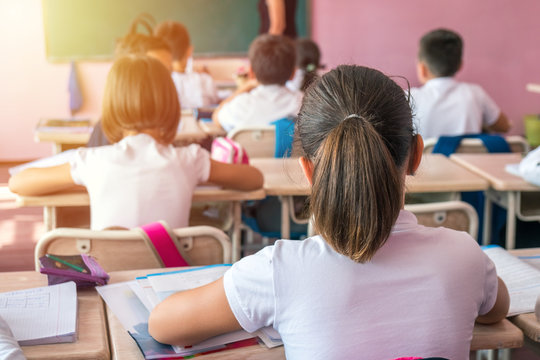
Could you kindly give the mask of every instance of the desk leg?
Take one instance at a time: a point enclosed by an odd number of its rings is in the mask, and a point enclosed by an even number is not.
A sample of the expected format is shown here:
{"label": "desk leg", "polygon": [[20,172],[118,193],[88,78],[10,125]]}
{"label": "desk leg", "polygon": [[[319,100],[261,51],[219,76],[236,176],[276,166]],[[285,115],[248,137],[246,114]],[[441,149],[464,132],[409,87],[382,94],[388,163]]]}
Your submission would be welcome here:
{"label": "desk leg", "polygon": [[511,349],[499,349],[498,352],[498,359],[501,360],[510,360],[511,358]]}
{"label": "desk leg", "polygon": [[43,214],[45,229],[46,231],[50,231],[56,228],[56,207],[52,206],[46,206],[45,205]]}
{"label": "desk leg", "polygon": [[235,262],[240,260],[241,254],[241,201],[233,201],[233,219],[232,242],[232,261]]}
{"label": "desk leg", "polygon": [[508,202],[507,207],[507,212],[506,235],[506,250],[514,249],[515,247],[516,220],[516,199],[517,193],[514,191],[509,191],[507,194],[507,198]]}
{"label": "desk leg", "polygon": [[488,193],[486,191],[484,194],[484,205],[483,228],[483,234],[482,245],[486,245],[490,244],[491,240],[491,234],[492,212],[492,203]]}
{"label": "desk leg", "polygon": [[284,239],[289,239],[290,237],[290,226],[289,205],[289,196],[282,196],[280,197],[281,203],[281,238]]}

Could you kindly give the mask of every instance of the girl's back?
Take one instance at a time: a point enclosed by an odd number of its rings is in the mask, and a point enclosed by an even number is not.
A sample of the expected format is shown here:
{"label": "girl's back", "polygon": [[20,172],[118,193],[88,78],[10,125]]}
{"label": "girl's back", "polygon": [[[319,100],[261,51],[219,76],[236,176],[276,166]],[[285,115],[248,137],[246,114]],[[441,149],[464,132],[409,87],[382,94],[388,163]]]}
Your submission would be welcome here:
{"label": "girl's back", "polygon": [[80,148],[71,163],[71,174],[75,183],[85,186],[89,192],[91,208],[91,229],[101,229],[112,226],[131,228],[158,220],[165,220],[172,228],[187,227],[192,196],[197,184],[209,180],[210,160],[208,152],[196,145],[179,148],[158,143],[148,134],[139,134],[126,137],[116,144],[95,148]]}
{"label": "girl's back", "polygon": [[234,266],[224,279],[225,290],[232,309],[243,328],[250,331],[273,323],[286,345],[287,359],[347,359],[360,357],[367,359],[390,359],[405,356],[437,356],[453,359],[468,359],[474,321],[479,311],[484,314],[493,306],[497,292],[495,268],[468,234],[442,228],[427,228],[417,224],[414,215],[402,210],[390,237],[369,262],[358,263],[336,252],[319,236],[300,242],[283,240]]}

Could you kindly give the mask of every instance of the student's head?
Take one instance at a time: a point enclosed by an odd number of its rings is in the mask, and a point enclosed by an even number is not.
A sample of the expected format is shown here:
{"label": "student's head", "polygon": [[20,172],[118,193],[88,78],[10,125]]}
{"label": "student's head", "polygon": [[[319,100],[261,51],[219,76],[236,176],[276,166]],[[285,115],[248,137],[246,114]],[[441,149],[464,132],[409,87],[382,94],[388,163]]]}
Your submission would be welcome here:
{"label": "student's head", "polygon": [[309,39],[305,38],[301,38],[296,40],[296,67],[304,71],[304,77],[303,82],[300,88],[301,90],[305,90],[310,83],[315,79],[317,75],[317,71],[320,67],[320,52],[319,48],[315,42]]}
{"label": "student's head", "polygon": [[249,57],[251,69],[259,83],[266,85],[278,84],[283,85],[289,80],[294,72],[296,60],[296,53],[293,40],[285,36],[264,34],[257,37],[250,46],[249,51]]}
{"label": "student's head", "polygon": [[[170,71],[172,71],[172,63],[173,61],[170,47],[165,40],[157,36],[153,35],[151,25],[147,14],[142,14],[134,20],[130,27],[128,34],[117,40],[115,51],[115,56],[120,56],[128,54],[145,54],[157,59]],[[139,32],[139,26],[146,30],[147,34]]]}
{"label": "student's head", "polygon": [[180,117],[180,106],[175,87],[169,72],[158,60],[148,56],[139,54],[120,56],[114,63],[108,75],[103,99],[102,120],[103,129],[109,141],[115,143],[128,134],[147,133],[151,135],[159,142],[166,144],[172,143],[177,130]]}
{"label": "student's head", "polygon": [[426,34],[421,38],[418,56],[419,63],[425,65],[433,77],[448,77],[452,76],[461,68],[462,58],[463,43],[460,35],[450,30],[444,29],[436,29]]}
{"label": "student's head", "polygon": [[154,29],[154,34],[165,41],[168,45],[172,53],[173,63],[180,64],[184,64],[184,68],[187,60],[192,54],[193,48],[190,41],[189,33],[186,27],[181,23],[169,20],[161,23]]}
{"label": "student's head", "polygon": [[377,70],[364,67],[342,65],[317,79],[306,91],[296,125],[296,135],[303,152],[302,165],[312,184],[310,207],[316,229],[336,251],[358,262],[367,262],[386,241],[402,207],[405,175],[415,171],[421,157],[421,138],[414,136],[411,111],[408,100],[403,90],[392,80]]}

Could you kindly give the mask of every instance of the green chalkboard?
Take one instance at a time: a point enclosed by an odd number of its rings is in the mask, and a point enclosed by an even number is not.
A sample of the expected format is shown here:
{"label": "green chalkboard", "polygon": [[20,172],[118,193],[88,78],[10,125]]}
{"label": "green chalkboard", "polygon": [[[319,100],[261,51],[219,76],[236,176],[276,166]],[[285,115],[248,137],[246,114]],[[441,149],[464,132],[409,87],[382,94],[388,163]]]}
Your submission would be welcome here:
{"label": "green chalkboard", "polygon": [[[104,60],[112,58],[115,41],[127,33],[130,23],[142,12],[150,13],[158,23],[164,20],[175,20],[184,24],[189,30],[196,56],[226,56],[245,55],[250,43],[257,35],[260,20],[257,10],[257,0],[42,0],[47,60],[55,62],[78,60]],[[308,32],[308,0],[298,0],[298,7],[296,15],[299,36],[306,36]]]}

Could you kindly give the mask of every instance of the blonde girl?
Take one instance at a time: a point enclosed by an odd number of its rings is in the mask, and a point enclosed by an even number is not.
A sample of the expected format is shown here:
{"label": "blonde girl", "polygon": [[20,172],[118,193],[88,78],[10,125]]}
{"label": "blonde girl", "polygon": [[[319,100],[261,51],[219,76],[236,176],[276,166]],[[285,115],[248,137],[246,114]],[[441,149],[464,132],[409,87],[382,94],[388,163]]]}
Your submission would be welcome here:
{"label": "blonde girl", "polygon": [[180,117],[180,107],[174,84],[167,69],[156,59],[143,55],[128,55],[119,58],[115,61],[108,76],[103,101],[102,124],[106,137],[114,144],[95,148],[79,148],[71,162],[54,167],[27,169],[13,176],[8,183],[13,192],[23,195],[43,195],[73,188],[77,185],[85,186],[90,196],[91,218],[91,229],[101,229],[112,226],[134,227],[158,220],[165,220],[173,227],[187,227],[192,195],[197,183],[208,182],[233,189],[248,190],[260,188],[263,180],[260,172],[251,166],[225,164],[211,160],[208,152],[197,145],[176,148],[171,145],[176,133]]}

